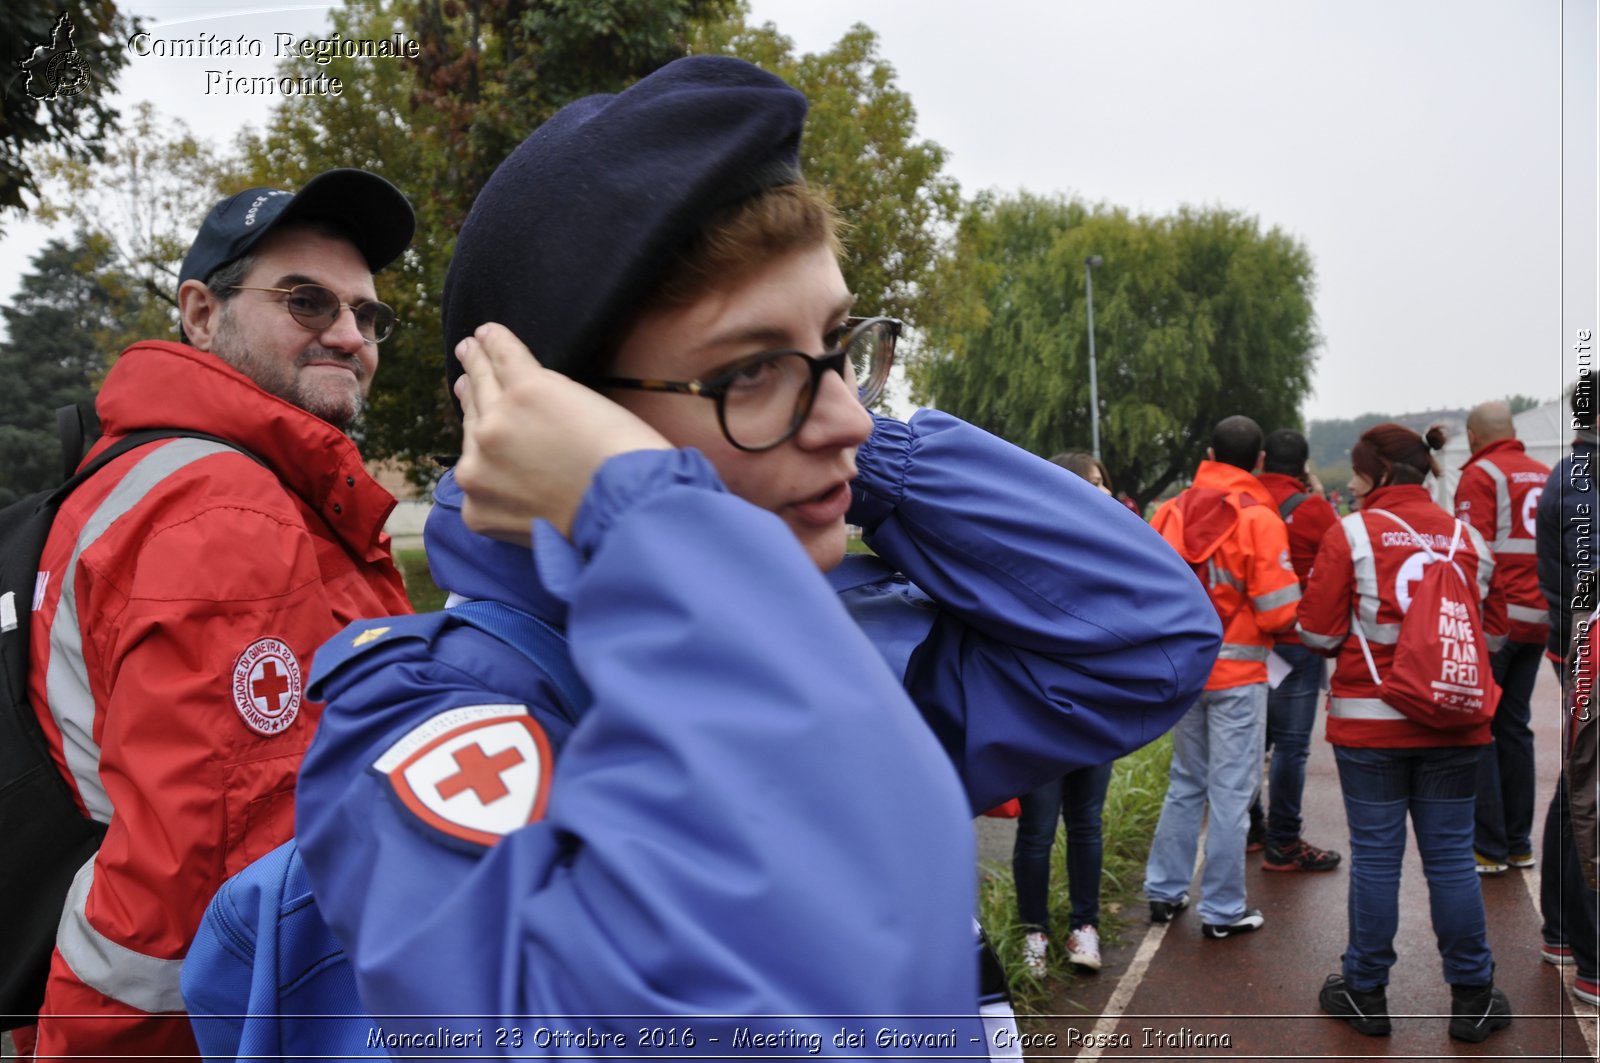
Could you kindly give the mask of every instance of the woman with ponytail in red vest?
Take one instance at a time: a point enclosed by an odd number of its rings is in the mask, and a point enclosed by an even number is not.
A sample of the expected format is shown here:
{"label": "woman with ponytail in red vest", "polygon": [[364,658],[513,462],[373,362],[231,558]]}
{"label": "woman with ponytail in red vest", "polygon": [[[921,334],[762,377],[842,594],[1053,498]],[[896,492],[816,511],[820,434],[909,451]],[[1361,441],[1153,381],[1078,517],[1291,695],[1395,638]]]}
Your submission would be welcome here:
{"label": "woman with ponytail in red vest", "polygon": [[[1394,961],[1400,876],[1410,816],[1427,880],[1433,921],[1451,999],[1450,1037],[1476,1043],[1512,1022],[1506,994],[1495,987],[1481,892],[1473,854],[1476,767],[1482,747],[1490,741],[1488,717],[1472,726],[1442,729],[1419,722],[1383,700],[1384,683],[1393,669],[1403,620],[1426,565],[1452,562],[1481,599],[1488,594],[1494,559],[1480,534],[1436,505],[1422,483],[1438,467],[1430,452],[1443,445],[1443,431],[1431,428],[1427,439],[1400,424],[1386,423],[1367,430],[1352,450],[1350,492],[1359,508],[1325,534],[1300,604],[1298,630],[1304,645],[1335,659],[1326,737],[1334,746],[1351,839],[1348,943],[1341,973],[1329,976],[1318,997],[1322,1008],[1370,1036],[1390,1033],[1385,990]],[[1487,658],[1476,664],[1487,673]]]}

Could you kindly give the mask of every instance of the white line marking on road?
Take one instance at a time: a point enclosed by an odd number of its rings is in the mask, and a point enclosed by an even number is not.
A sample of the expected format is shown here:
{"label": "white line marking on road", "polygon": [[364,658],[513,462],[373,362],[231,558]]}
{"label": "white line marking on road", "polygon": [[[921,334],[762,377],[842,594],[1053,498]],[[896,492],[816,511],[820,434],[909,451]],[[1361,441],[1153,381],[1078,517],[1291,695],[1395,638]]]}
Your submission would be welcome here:
{"label": "white line marking on road", "polygon": [[[1600,1057],[1597,1046],[1597,1017],[1595,1009],[1571,996],[1572,981],[1576,974],[1576,968],[1570,964],[1560,967],[1564,985],[1568,994],[1568,1002],[1585,1040],[1589,1058]],[[1541,910],[1541,883],[1540,868],[1522,869],[1521,874],[1535,910]]]}

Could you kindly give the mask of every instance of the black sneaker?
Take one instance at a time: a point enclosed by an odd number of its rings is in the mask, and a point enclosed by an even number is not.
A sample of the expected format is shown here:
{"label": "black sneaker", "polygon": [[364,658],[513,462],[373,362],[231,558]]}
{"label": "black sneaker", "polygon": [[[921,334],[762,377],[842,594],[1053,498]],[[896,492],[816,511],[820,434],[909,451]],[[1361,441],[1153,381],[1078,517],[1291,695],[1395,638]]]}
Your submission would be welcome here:
{"label": "black sneaker", "polygon": [[1358,1032],[1367,1036],[1388,1036],[1391,1032],[1391,1023],[1387,1008],[1385,987],[1379,986],[1369,991],[1358,991],[1349,986],[1339,973],[1327,977],[1318,997],[1320,1007],[1328,1014],[1346,1020]]}
{"label": "black sneaker", "polygon": [[1336,851],[1324,850],[1309,844],[1302,837],[1286,848],[1280,849],[1270,844],[1266,846],[1262,866],[1265,871],[1327,871],[1335,869],[1343,857]]}
{"label": "black sneaker", "polygon": [[1451,986],[1451,1000],[1452,1016],[1448,1030],[1449,1036],[1455,1039],[1475,1043],[1484,1041],[1492,1032],[1510,1026],[1513,1014],[1505,993],[1491,984],[1481,986]]}
{"label": "black sneaker", "polygon": [[1185,892],[1175,901],[1170,902],[1153,900],[1150,903],[1150,918],[1152,923],[1163,924],[1170,923],[1174,917],[1189,906],[1190,900],[1189,895]]}
{"label": "black sneaker", "polygon": [[1264,924],[1264,917],[1259,909],[1249,909],[1239,917],[1229,922],[1216,924],[1204,923],[1202,927],[1203,936],[1212,939],[1222,939],[1239,934],[1252,932],[1261,928]]}

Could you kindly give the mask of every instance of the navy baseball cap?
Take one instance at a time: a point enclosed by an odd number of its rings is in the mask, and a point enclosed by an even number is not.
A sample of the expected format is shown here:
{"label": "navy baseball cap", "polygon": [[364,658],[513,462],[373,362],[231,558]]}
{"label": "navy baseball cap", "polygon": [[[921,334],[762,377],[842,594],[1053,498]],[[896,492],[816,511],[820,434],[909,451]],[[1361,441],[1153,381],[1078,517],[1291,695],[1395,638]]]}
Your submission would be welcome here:
{"label": "navy baseball cap", "polygon": [[405,196],[390,182],[365,170],[342,168],[324,172],[311,179],[298,193],[263,187],[248,189],[218,203],[208,214],[181,265],[179,284],[192,279],[205,282],[215,271],[245,255],[265,235],[281,225],[299,221],[319,221],[331,224],[347,235],[374,273],[396,259],[410,243],[416,228],[415,216]]}

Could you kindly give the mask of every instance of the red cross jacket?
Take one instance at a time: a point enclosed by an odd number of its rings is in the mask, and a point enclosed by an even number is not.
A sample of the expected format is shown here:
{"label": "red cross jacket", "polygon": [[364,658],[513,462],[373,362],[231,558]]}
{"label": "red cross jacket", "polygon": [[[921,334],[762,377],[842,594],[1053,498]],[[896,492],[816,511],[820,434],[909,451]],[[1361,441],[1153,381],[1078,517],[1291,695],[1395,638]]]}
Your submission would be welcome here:
{"label": "red cross jacket", "polygon": [[[1382,701],[1352,624],[1360,624],[1380,679],[1387,678],[1414,582],[1419,578],[1427,557],[1411,536],[1385,517],[1367,511],[1381,509],[1400,517],[1443,554],[1452,540],[1457,522],[1419,485],[1397,485],[1372,490],[1363,501],[1363,512],[1350,514],[1325,534],[1298,608],[1300,641],[1315,652],[1335,658],[1326,737],[1334,745],[1389,748],[1487,744],[1490,726],[1446,732],[1416,723]],[[1453,558],[1468,581],[1476,580],[1479,594],[1487,596],[1495,563],[1481,535],[1468,525]]]}
{"label": "red cross jacket", "polygon": [[179,968],[206,905],[222,880],[292,836],[294,778],[321,708],[303,698],[313,650],[353,620],[410,611],[382,526],[395,500],[365,472],[353,441],[327,423],[266,392],[213,356],[172,342],[145,342],[127,349],[110,372],[96,402],[107,440],[150,426],[188,428],[235,441],[267,467],[227,446],[199,439],[162,440],[121,457],[75,492],[59,512],[41,561],[42,585],[32,620],[31,696],[58,763],[87,814],[109,826],[98,855],[78,872],[63,915],[38,1028],[37,1054],[191,1056],[196,1052],[179,991]]}
{"label": "red cross jacket", "polygon": [[[1258,477],[1280,509],[1285,501],[1297,494],[1305,495],[1285,520],[1291,562],[1303,593],[1306,582],[1322,539],[1328,529],[1338,522],[1338,512],[1319,494],[1309,492],[1299,478],[1281,473],[1261,472]],[[1278,642],[1299,643],[1298,635],[1292,629],[1278,636]]]}
{"label": "red cross jacket", "polygon": [[[1463,465],[1454,500],[1456,515],[1473,526],[1489,543],[1495,556],[1495,574],[1490,593],[1492,605],[1485,613],[1486,633],[1494,650],[1507,641],[1545,644],[1549,633],[1548,605],[1538,585],[1535,530],[1537,505],[1551,469],[1526,454],[1521,440],[1504,438],[1484,446]],[[1504,617],[1499,624],[1491,625],[1491,621]]]}

